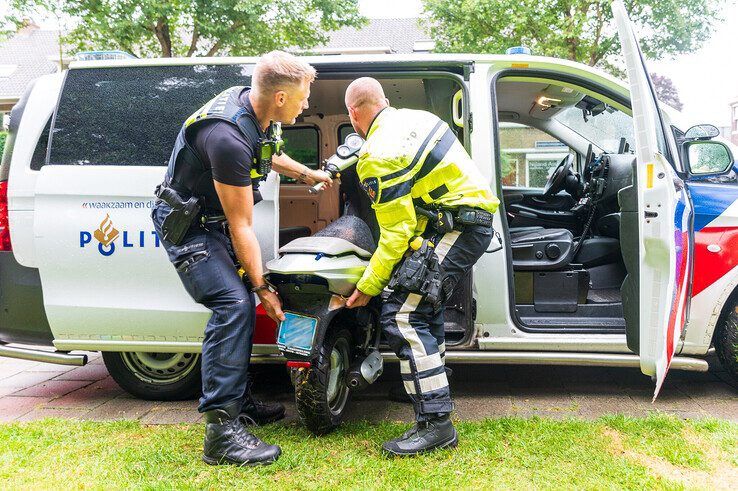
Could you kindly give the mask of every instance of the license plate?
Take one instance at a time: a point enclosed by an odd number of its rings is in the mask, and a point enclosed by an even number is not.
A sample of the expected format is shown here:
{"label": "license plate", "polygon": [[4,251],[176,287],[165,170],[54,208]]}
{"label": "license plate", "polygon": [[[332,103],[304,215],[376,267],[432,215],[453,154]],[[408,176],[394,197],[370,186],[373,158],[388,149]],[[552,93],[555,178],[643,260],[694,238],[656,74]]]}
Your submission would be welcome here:
{"label": "license plate", "polygon": [[311,354],[316,330],[318,322],[317,318],[311,317],[290,312],[285,312],[285,320],[281,322],[277,339],[277,343],[280,350],[300,355],[307,356]]}

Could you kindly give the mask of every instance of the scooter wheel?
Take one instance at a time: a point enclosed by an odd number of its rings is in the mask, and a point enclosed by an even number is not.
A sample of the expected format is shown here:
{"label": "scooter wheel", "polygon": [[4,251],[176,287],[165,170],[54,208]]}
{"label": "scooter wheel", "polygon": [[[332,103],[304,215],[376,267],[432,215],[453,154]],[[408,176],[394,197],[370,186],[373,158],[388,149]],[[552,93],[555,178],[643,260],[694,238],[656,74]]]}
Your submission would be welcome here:
{"label": "scooter wheel", "polygon": [[295,397],[297,410],[302,423],[312,432],[317,435],[327,434],[340,425],[346,408],[350,393],[347,382],[351,359],[351,351],[352,341],[351,334],[345,330],[334,330],[328,333],[320,350],[319,355],[310,368],[300,368],[292,369],[292,379],[295,386]]}

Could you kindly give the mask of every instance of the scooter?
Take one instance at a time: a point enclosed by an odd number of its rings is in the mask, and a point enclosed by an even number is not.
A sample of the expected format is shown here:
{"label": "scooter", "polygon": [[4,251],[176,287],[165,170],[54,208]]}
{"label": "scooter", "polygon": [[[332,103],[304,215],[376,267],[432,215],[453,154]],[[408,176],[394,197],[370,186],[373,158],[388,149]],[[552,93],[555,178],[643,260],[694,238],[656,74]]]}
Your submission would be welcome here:
{"label": "scooter", "polygon": [[[281,353],[285,356],[294,386],[297,410],[302,423],[315,434],[324,434],[336,428],[341,422],[351,391],[363,389],[378,379],[383,370],[383,361],[379,351],[380,336],[378,299],[359,309],[345,309],[346,299],[350,296],[368,264],[376,246],[368,225],[356,216],[344,215],[313,236],[297,238],[279,249],[280,257],[267,263],[267,279],[277,290],[282,301],[286,319],[280,323],[277,341]],[[364,142],[358,134],[351,134],[323,166],[334,178],[358,160],[357,154]]]}

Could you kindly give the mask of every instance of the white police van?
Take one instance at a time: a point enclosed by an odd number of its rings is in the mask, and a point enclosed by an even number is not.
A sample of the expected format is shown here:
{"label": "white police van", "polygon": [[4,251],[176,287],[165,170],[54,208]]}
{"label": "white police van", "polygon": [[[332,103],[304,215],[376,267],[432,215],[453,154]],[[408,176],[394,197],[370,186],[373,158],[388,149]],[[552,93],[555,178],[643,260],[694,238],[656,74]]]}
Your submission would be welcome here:
{"label": "white police van", "polygon": [[[450,124],[502,201],[494,226],[503,235],[504,253],[486,254],[446,308],[448,362],[639,367],[661,385],[668,369],[708,370],[704,357],[713,346],[730,374],[738,379],[736,304],[738,288],[738,189],[732,151],[702,127],[686,131],[674,112],[658,105],[623,5],[616,1],[614,10],[627,64],[629,86],[596,69],[567,61],[521,54],[494,55],[331,56],[306,58],[318,71],[308,110],[285,132],[288,154],[315,167],[352,131],[343,104],[344,89],[357,76],[370,75],[380,80],[393,106],[430,110]],[[154,232],[150,217],[154,186],[161,182],[176,135],[186,116],[228,86],[249,84],[255,58],[190,58],[75,62],[68,71],[39,78],[12,111],[10,133],[0,169],[0,355],[68,364],[86,363],[74,350],[101,351],[111,375],[128,391],[145,398],[171,399],[191,397],[199,388],[199,353],[209,312],[189,299]],[[369,203],[351,172],[346,172],[340,186],[319,195],[308,194],[306,186],[271,175],[261,189],[264,199],[254,210],[265,263],[276,256],[280,243],[316,232],[346,212],[356,214],[374,226]],[[254,361],[279,361],[274,325],[261,311],[255,336]],[[325,389],[341,399],[344,387]]]}

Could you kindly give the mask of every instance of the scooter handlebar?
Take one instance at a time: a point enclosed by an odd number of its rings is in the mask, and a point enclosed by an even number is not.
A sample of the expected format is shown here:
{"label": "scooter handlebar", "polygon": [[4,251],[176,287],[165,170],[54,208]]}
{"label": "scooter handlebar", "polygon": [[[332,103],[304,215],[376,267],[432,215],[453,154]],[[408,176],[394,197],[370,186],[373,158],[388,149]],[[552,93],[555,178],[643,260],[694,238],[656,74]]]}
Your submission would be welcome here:
{"label": "scooter handlebar", "polygon": [[317,194],[324,189],[326,183],[324,182],[320,182],[309,188],[308,189],[309,193],[312,194]]}

